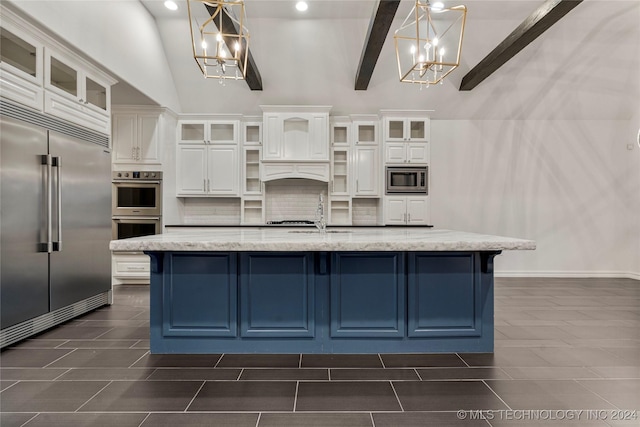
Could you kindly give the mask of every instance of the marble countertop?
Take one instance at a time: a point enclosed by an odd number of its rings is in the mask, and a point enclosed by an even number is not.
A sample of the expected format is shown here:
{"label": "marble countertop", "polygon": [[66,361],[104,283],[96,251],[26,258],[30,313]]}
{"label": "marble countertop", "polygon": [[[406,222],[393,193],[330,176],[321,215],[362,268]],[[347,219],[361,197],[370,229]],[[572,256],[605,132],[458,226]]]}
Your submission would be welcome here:
{"label": "marble countertop", "polygon": [[533,250],[536,246],[535,241],[530,240],[432,228],[413,227],[329,228],[326,234],[320,234],[316,228],[282,227],[223,227],[219,228],[186,229],[157,235],[111,241],[110,246],[111,251],[462,251]]}

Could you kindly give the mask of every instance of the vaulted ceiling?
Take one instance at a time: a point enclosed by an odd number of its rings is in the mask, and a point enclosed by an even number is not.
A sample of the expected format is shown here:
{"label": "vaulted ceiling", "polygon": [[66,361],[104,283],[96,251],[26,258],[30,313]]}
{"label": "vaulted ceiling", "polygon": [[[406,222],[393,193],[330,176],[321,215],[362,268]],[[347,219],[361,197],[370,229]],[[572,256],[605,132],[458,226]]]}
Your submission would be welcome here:
{"label": "vaulted ceiling", "polygon": [[221,86],[215,79],[203,79],[191,55],[186,1],[178,1],[179,11],[171,12],[163,8],[163,0],[140,0],[156,19],[183,113],[227,113],[260,114],[259,104],[300,104],[333,105],[332,114],[375,113],[382,108],[433,110],[434,118],[531,119],[629,119],[637,114],[640,94],[640,3],[636,0],[587,0],[582,3],[471,91],[459,91],[462,78],[541,5],[543,0],[485,1],[481,0],[445,1],[446,5],[466,4],[468,11],[461,66],[441,85],[420,91],[417,86],[398,82],[392,32],[401,24],[413,5],[411,0],[401,0],[389,32],[385,38],[367,89],[356,91],[354,87],[368,30],[379,2],[372,0],[310,0],[306,13],[296,12],[293,0],[246,0],[247,25],[251,33],[251,51],[262,77],[263,91],[251,91],[245,82],[230,81]]}

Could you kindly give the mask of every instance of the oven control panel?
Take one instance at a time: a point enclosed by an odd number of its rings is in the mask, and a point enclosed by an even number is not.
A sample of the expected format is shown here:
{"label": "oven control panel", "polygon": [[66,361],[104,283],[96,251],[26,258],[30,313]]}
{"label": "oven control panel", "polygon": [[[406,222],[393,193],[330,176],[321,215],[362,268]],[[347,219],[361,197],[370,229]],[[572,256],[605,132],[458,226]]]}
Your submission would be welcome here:
{"label": "oven control panel", "polygon": [[138,180],[153,179],[155,180],[162,179],[162,171],[119,171],[112,173],[112,178],[119,180]]}

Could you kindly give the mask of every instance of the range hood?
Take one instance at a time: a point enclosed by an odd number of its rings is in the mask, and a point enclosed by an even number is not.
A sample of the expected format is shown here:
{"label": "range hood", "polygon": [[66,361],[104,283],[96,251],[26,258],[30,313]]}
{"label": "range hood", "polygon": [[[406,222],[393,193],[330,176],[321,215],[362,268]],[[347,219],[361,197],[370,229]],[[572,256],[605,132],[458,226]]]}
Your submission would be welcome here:
{"label": "range hood", "polygon": [[310,179],[325,182],[329,182],[330,178],[330,169],[328,161],[310,160],[263,160],[261,167],[261,181],[266,182],[274,180],[290,178],[299,178]]}

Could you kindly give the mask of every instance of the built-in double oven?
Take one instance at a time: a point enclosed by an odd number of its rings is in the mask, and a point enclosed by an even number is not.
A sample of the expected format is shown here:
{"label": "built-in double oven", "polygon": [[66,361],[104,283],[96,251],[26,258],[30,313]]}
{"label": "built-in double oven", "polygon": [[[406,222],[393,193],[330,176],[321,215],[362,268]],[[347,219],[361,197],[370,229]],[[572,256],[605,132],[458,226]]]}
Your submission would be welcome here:
{"label": "built-in double oven", "polygon": [[112,173],[112,239],[121,239],[162,233],[162,171],[118,171]]}

